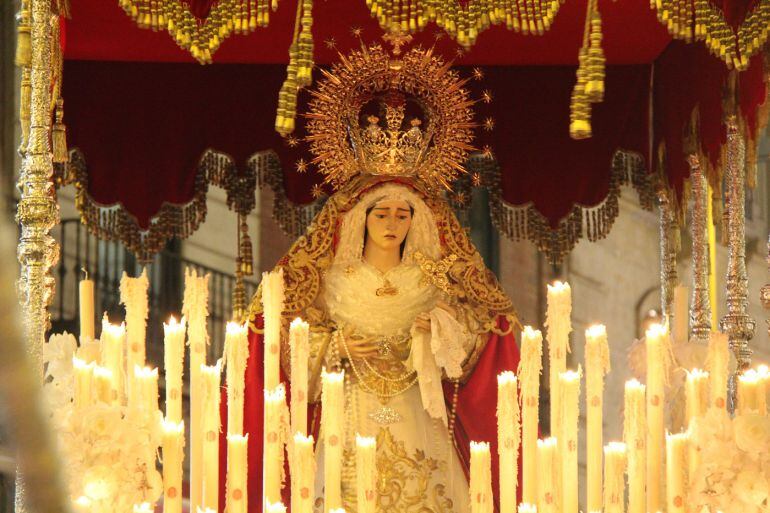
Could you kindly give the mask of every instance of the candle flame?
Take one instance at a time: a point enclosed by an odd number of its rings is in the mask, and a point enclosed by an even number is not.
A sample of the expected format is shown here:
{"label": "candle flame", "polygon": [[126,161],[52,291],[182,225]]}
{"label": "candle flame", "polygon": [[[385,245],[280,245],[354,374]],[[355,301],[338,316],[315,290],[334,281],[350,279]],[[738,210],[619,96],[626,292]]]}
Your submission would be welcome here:
{"label": "candle flame", "polygon": [[542,338],[542,334],[540,330],[535,330],[532,326],[526,325],[528,326],[524,326],[522,333],[522,338],[527,338],[531,339],[538,338]]}
{"label": "candle flame", "polygon": [[667,335],[668,329],[667,325],[658,323],[652,323],[646,332],[646,339],[654,338],[658,338],[663,337]]}
{"label": "candle flame", "polygon": [[489,442],[483,442],[470,441],[470,452],[489,452],[490,448]]}
{"label": "candle flame", "polygon": [[118,338],[125,336],[125,322],[123,322],[119,325],[110,323],[107,317],[107,315],[105,312],[102,323],[102,327],[103,331],[109,332],[113,337]]}
{"label": "candle flame", "polygon": [[376,447],[376,440],[374,437],[370,437],[362,436],[358,433],[356,433],[356,443],[357,447],[361,448]]}
{"label": "candle flame", "polygon": [[537,444],[539,448],[542,447],[544,448],[549,447],[556,447],[557,445],[557,438],[555,437],[547,437],[549,438],[542,439],[538,439]]}
{"label": "candle flame", "polygon": [[641,384],[636,378],[626,381],[625,385],[625,389],[628,390],[632,389],[636,389],[644,391],[646,389],[645,385]]}
{"label": "candle flame", "polygon": [[518,513],[537,513],[537,509],[536,505],[527,503],[520,503],[518,507]]}
{"label": "candle flame", "polygon": [[135,378],[140,379],[156,379],[158,376],[158,369],[156,368],[142,367],[138,365],[134,365],[134,374]]}
{"label": "candle flame", "polygon": [[95,367],[95,362],[88,362],[88,363],[84,360],[74,355],[72,359],[73,367],[76,370],[83,370]]}
{"label": "candle flame", "polygon": [[246,334],[247,330],[247,326],[244,324],[242,325],[236,322],[231,321],[226,324],[226,334],[230,336],[237,335],[242,335]]}
{"label": "candle flame", "polygon": [[304,436],[301,432],[297,432],[294,436],[295,445],[296,444],[308,444],[312,446],[314,442],[314,437],[311,435]]}
{"label": "candle flame", "polygon": [[299,317],[296,317],[290,324],[290,330],[293,330],[302,327],[306,328],[309,327],[308,323],[304,321]]}
{"label": "candle flame", "polygon": [[511,383],[517,383],[518,378],[513,371],[502,371],[497,377],[498,385],[501,385]]}
{"label": "candle flame", "polygon": [[[281,502],[272,503],[266,500],[266,513],[286,513],[286,509],[285,505]],[[340,510],[336,510],[332,509],[329,513],[333,513]],[[344,513],[344,509],[340,509],[342,513]]]}
{"label": "candle flame", "polygon": [[226,436],[227,442],[230,443],[231,442],[235,444],[246,445],[248,442],[249,434],[247,433],[242,435],[234,433],[228,433]]}
{"label": "candle flame", "polygon": [[687,375],[687,381],[693,381],[706,380],[709,376],[709,372],[703,370],[698,368],[694,368],[686,371]]}
{"label": "candle flame", "polygon": [[558,280],[553,282],[553,284],[548,284],[547,287],[549,293],[563,293],[571,290],[570,286],[568,282],[563,282]]}
{"label": "candle flame", "polygon": [[606,326],[603,324],[595,324],[590,326],[590,327],[586,329],[585,334],[587,339],[594,339],[600,337],[606,336],[607,332],[606,331]]}
{"label": "candle flame", "polygon": [[90,498],[84,495],[81,496],[74,500],[74,503],[79,506],[86,507],[90,506],[92,502]]}
{"label": "candle flame", "polygon": [[273,389],[272,390],[264,389],[265,402],[281,402],[285,401],[285,388],[282,382]]}
{"label": "candle flame", "polygon": [[605,454],[612,453],[624,454],[627,449],[626,444],[622,442],[613,441],[608,443],[604,448]]}
{"label": "candle flame", "polygon": [[183,420],[178,423],[173,422],[166,419],[162,420],[162,428],[165,433],[170,434],[174,434],[178,435],[184,433],[184,422]]}
{"label": "candle flame", "polygon": [[564,372],[559,372],[559,377],[560,381],[566,382],[570,382],[579,381],[582,375],[582,370],[580,367],[576,370],[568,370]]}
{"label": "candle flame", "polygon": [[344,371],[336,372],[327,372],[325,368],[322,371],[322,380],[329,382],[342,382],[344,378]]}
{"label": "candle flame", "polygon": [[759,372],[755,369],[748,369],[741,374],[738,378],[740,382],[749,384],[752,383],[757,383],[763,379]]}

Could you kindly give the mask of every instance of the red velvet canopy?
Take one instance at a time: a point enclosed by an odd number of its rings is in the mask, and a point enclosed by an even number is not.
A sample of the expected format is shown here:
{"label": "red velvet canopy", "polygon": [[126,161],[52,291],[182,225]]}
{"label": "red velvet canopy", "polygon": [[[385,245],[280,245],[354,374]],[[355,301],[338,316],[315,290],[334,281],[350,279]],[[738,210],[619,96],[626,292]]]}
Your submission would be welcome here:
{"label": "red velvet canopy", "polygon": [[[605,204],[599,236],[605,234],[614,219],[619,183],[649,184],[660,147],[665,149],[665,169],[670,184],[678,191],[689,172],[685,162],[683,137],[694,107],[700,112],[700,150],[716,162],[724,140],[722,93],[729,71],[700,45],[671,42],[645,0],[600,3],[603,20],[603,45],[608,61],[604,102],[592,106],[593,138],[577,141],[568,137],[570,95],[575,79],[575,60],[581,37],[585,0],[567,0],[545,36],[524,36],[496,27],[481,34],[476,45],[457,61],[467,76],[471,66],[481,66],[485,78],[469,84],[476,98],[489,89],[494,99],[491,105],[477,103],[477,121],[494,120],[493,132],[478,131],[477,147],[490,146],[501,174],[492,185],[509,212],[497,215],[513,219],[525,211],[527,226],[538,226],[525,236],[547,251],[557,241],[567,252],[575,242],[562,243],[591,216],[584,208]],[[149,228],[164,203],[183,204],[199,194],[212,160],[200,161],[207,149],[216,150],[219,164],[240,175],[259,167],[249,156],[273,149],[279,158],[271,169],[283,175],[272,179],[293,203],[309,203],[312,185],[321,181],[313,172],[302,175],[294,172],[298,159],[309,160],[302,145],[292,148],[273,131],[277,95],[284,77],[295,3],[282,0],[270,26],[247,36],[234,35],[225,40],[214,59],[217,64],[201,67],[165,33],[139,29],[119,8],[117,0],[71,0],[72,20],[67,20],[63,96],[66,105],[69,145],[82,151],[87,171],[87,191],[94,205],[122,204],[128,215],[120,225],[136,224],[135,231]],[[315,8],[313,27],[317,62],[328,63],[337,57],[322,41],[333,38],[341,51],[359,43],[349,34],[350,26],[364,27],[364,40],[373,41],[382,33],[362,2],[328,0]],[[739,79],[740,107],[750,135],[754,135],[760,122],[758,112],[767,95],[765,80],[768,72],[759,54]],[[432,29],[416,38],[451,59],[459,47],[446,37],[436,41]],[[641,165],[634,176],[612,164],[619,149],[639,156]]]}

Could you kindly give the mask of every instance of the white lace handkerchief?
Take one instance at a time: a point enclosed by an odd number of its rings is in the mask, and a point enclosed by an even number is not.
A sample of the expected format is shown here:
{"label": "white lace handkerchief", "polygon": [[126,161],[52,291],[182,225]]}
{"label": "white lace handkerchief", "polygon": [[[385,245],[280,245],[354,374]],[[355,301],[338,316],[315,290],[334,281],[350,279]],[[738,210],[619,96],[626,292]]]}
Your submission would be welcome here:
{"label": "white lace handkerchief", "polygon": [[431,331],[430,335],[412,327],[411,331],[412,339],[411,351],[406,363],[416,371],[423,405],[427,413],[433,418],[441,419],[444,425],[448,425],[447,413],[441,381],[442,367],[449,378],[459,378],[462,373],[462,363],[466,355],[463,346],[463,342],[468,336],[467,330],[447,312],[440,308],[434,308],[430,313]]}

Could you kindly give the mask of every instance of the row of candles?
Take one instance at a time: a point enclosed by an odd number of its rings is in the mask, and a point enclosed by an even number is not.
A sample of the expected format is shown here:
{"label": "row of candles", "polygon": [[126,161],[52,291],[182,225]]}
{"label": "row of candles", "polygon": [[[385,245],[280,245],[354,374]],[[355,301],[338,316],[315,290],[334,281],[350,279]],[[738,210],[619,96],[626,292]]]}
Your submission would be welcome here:
{"label": "row of candles", "polygon": [[[597,325],[585,330],[585,369],[567,370],[572,292],[566,282],[548,285],[547,331],[551,406],[551,437],[538,440],[540,375],[542,370],[543,340],[541,332],[526,326],[521,335],[521,360],[517,372],[507,371],[498,376],[498,450],[501,511],[578,513],[578,425],[581,381],[585,374],[587,511],[624,512],[625,502],[625,473],[628,479],[628,512],[662,511],[665,500],[670,512],[684,512],[684,467],[697,465],[697,453],[688,442],[689,432],[667,434],[664,421],[665,388],[673,362],[668,330],[655,324],[646,333],[647,372],[646,385],[632,379],[625,384],[624,442],[603,443],[604,377],[611,367],[605,326]],[[209,366],[205,362],[208,278],[187,272],[182,323],[172,320],[165,326],[166,417],[163,426],[164,512],[180,512],[184,435],[182,396],[185,327],[190,348],[191,502],[194,510],[218,510],[221,361]],[[263,504],[268,513],[282,513],[283,453],[288,450],[292,504],[298,513],[309,513],[313,510],[315,473],[314,439],[307,433],[309,326],[298,318],[290,325],[291,409],[287,407],[285,388],[280,381],[280,344],[283,303],[283,274],[279,271],[263,275],[262,294],[264,317],[264,431]],[[127,326],[113,326],[105,321],[98,351],[93,342],[93,283],[81,282],[81,345],[76,362],[76,405],[98,400],[109,402],[124,401],[155,412],[158,408],[158,371],[144,367],[144,328],[147,316],[146,275],[123,279],[121,296],[127,310]],[[232,323],[227,326],[224,358],[228,400],[226,502],[227,513],[247,512],[247,464],[248,434],[243,433],[244,374],[248,352],[247,327]],[[344,419],[343,372],[321,372],[325,511],[342,509],[341,486]],[[686,374],[686,413],[688,426],[712,407],[725,409],[729,355],[725,335],[714,333],[708,350],[707,371],[695,369]],[[473,513],[492,513],[493,506],[489,441],[473,441],[470,448],[470,500]],[[376,441],[372,438],[356,436],[358,512],[374,513],[376,506]],[[739,409],[766,414],[770,375],[766,370],[746,372],[738,381]],[[519,450],[522,458],[522,503],[517,505]],[[666,498],[662,497],[662,484],[665,477]],[[125,368],[135,371],[124,379]]]}

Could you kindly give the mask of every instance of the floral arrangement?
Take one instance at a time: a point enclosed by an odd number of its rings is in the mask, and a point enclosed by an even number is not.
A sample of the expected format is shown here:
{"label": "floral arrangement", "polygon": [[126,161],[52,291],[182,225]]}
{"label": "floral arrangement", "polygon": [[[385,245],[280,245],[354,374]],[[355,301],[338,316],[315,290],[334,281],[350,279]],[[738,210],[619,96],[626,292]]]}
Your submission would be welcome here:
{"label": "floral arrangement", "polygon": [[699,456],[699,462],[690,478],[689,502],[692,511],[700,512],[707,508],[710,512],[739,513],[767,513],[770,509],[770,416],[751,413],[738,415],[732,418],[723,409],[711,408],[704,417],[696,421],[691,432],[691,443],[695,443]]}
{"label": "floral arrangement", "polygon": [[156,469],[157,451],[161,441],[162,412],[115,402],[109,403],[95,399],[84,405],[75,405],[75,376],[73,360],[77,351],[75,336],[65,333],[52,335],[44,347],[45,395],[50,407],[51,421],[55,430],[71,497],[80,511],[107,512],[132,512],[135,505],[147,502],[154,503],[162,493],[162,477]]}

